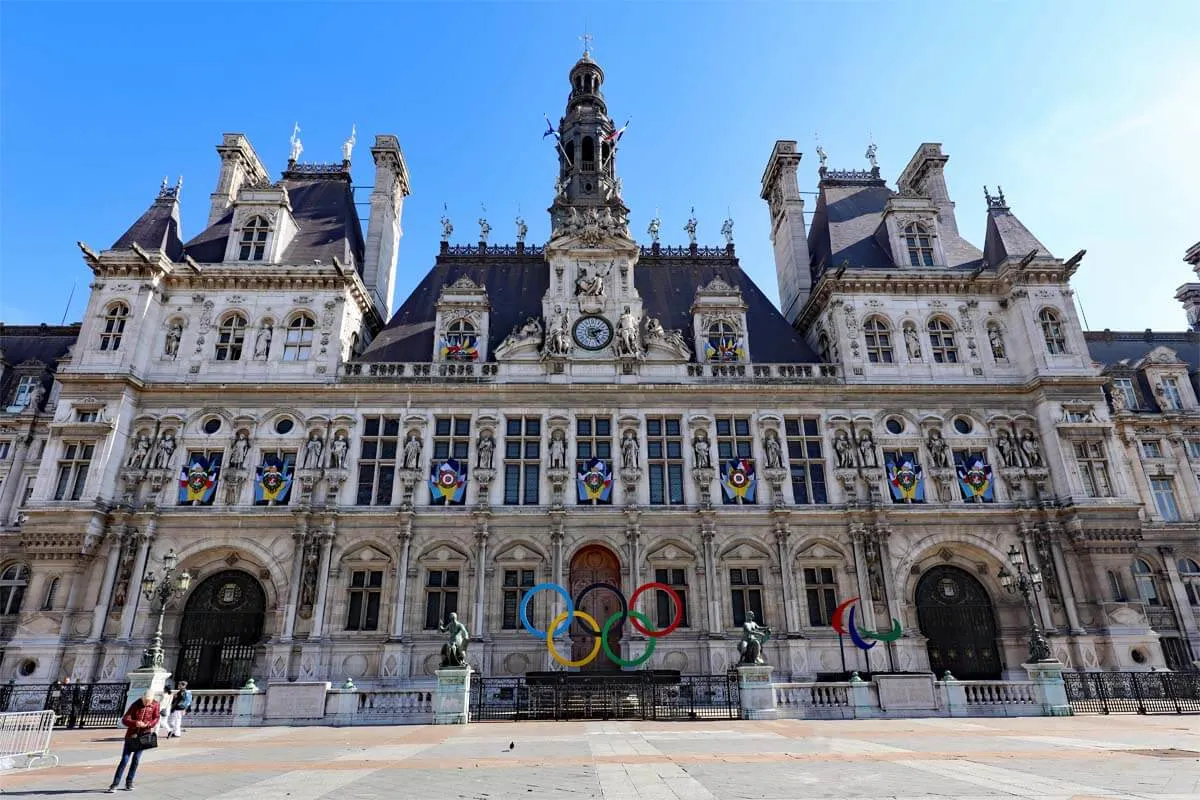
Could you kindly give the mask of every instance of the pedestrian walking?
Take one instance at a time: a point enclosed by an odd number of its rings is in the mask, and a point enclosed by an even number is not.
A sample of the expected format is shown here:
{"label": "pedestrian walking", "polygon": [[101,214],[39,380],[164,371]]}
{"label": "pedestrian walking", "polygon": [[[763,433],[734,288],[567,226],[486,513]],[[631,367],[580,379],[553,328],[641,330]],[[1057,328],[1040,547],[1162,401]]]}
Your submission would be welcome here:
{"label": "pedestrian walking", "polygon": [[152,690],[147,690],[142,698],[132,703],[121,720],[126,729],[122,755],[111,784],[106,793],[114,793],[120,785],[127,766],[129,770],[125,782],[124,789],[131,792],[134,788],[134,780],[143,750],[157,747],[157,736],[154,730],[159,723],[161,709]]}
{"label": "pedestrian walking", "polygon": [[169,727],[168,738],[182,736],[183,732],[182,727],[184,715],[191,709],[193,698],[186,681],[178,681],[170,703]]}
{"label": "pedestrian walking", "polygon": [[169,737],[170,732],[169,719],[169,715],[173,694],[170,690],[165,690],[159,701],[160,709],[160,714],[159,719],[155,728],[155,733],[160,737],[165,736]]}

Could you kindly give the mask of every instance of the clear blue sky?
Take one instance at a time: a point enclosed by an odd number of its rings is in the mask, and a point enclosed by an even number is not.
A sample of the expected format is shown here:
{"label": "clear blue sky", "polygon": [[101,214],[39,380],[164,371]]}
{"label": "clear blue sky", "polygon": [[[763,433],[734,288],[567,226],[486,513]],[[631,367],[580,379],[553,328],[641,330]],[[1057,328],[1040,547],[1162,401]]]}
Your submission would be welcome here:
{"label": "clear blue sky", "polygon": [[940,141],[951,158],[947,174],[962,233],[981,247],[984,230],[983,184],[1001,184],[1015,213],[1060,257],[1089,250],[1074,283],[1092,329],[1182,329],[1186,323],[1173,291],[1193,276],[1180,257],[1200,236],[1200,191],[1195,151],[1200,139],[1199,3],[954,3],[626,3],[250,4],[3,2],[0,9],[0,318],[8,323],[59,322],[73,281],[78,283],[68,320],[80,318],[90,276],[74,241],[106,249],[151,202],[163,175],[183,175],[184,238],[200,233],[217,176],[216,145],[224,131],[244,132],[274,175],[285,166],[292,123],[301,123],[305,160],[335,161],[353,122],[360,136],[353,169],[356,185],[372,184],[369,142],[378,131],[398,134],[410,171],[413,191],[405,206],[397,293],[402,299],[434,262],[443,202],[448,202],[459,242],[475,241],[481,202],[486,205],[494,242],[511,241],[518,206],[530,224],[530,241],[545,241],[556,160],[541,115],[560,116],[585,23],[595,37],[594,56],[607,72],[606,98],[617,123],[633,118],[617,159],[638,236],[658,207],[666,244],[687,241],[681,228],[694,204],[702,243],[717,244],[726,209],[733,215],[741,264],[773,298],[777,295],[765,204],[758,198],[760,174],[776,138],[800,142],[802,190],[815,191],[817,132],[833,167],[862,168],[869,135],[874,135],[883,174],[892,183],[921,141]]}

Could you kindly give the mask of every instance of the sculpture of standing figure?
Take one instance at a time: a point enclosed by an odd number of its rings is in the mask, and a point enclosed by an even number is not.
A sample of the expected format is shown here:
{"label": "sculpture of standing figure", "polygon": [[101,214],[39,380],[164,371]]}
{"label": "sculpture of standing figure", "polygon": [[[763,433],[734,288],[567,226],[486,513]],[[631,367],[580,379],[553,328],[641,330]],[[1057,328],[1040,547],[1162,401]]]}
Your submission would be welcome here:
{"label": "sculpture of standing figure", "polygon": [[555,196],[556,200],[566,200],[566,191],[569,184],[569,179],[564,179],[561,175],[556,179],[555,186]]}
{"label": "sculpture of standing figure", "polygon": [[356,133],[356,125],[352,124],[352,131],[348,139],[343,142],[342,149],[343,161],[347,162],[351,161],[352,151],[357,142]]}
{"label": "sculpture of standing figure", "polygon": [[524,243],[528,231],[528,227],[526,223],[520,215],[518,215],[515,221],[517,231],[516,238],[517,243]]}
{"label": "sculpture of standing figure", "polygon": [[999,432],[997,440],[997,449],[999,450],[1003,464],[1007,467],[1014,467],[1018,466],[1018,461],[1017,450],[1009,431],[1001,429]]}
{"label": "sculpture of standing figure", "polygon": [[250,442],[248,436],[245,431],[239,431],[236,436],[235,441],[232,443],[228,467],[240,469],[245,467],[248,454],[250,447]]}
{"label": "sculpture of standing figure", "polygon": [[467,667],[466,653],[469,640],[469,634],[466,626],[458,621],[457,613],[451,612],[448,616],[448,623],[444,625],[438,624],[438,632],[446,634],[446,640],[441,649],[441,668],[463,668]]}
{"label": "sculpture of standing figure", "polygon": [[691,210],[691,215],[683,228],[689,237],[689,243],[693,245],[696,244],[697,238],[697,221],[694,215],[694,206]]}
{"label": "sculpture of standing figure", "polygon": [[773,430],[768,430],[764,439],[764,448],[766,456],[766,467],[773,469],[783,469],[783,460],[782,447],[777,433]]}
{"label": "sculpture of standing figure", "polygon": [[177,356],[179,346],[182,335],[183,327],[180,322],[174,321],[170,326],[167,332],[164,349],[164,354],[172,358]]}
{"label": "sculpture of standing figure", "polygon": [[935,429],[930,432],[927,444],[933,466],[937,468],[949,468],[948,446],[941,434],[939,430]]}
{"label": "sculpture of standing figure", "polygon": [[838,463],[837,466],[841,469],[851,469],[854,467],[852,451],[853,447],[846,430],[840,430],[835,434],[834,447]]}
{"label": "sculpture of standing figure", "polygon": [[815,152],[816,152],[819,158],[819,166],[823,168],[826,166],[827,159],[827,155],[822,146],[818,144],[815,148]]}
{"label": "sculpture of standing figure", "polygon": [[348,448],[348,443],[346,437],[339,433],[330,444],[330,467],[334,469],[343,469],[345,466],[345,459]]}
{"label": "sculpture of standing figure", "polygon": [[441,242],[448,242],[453,232],[454,228],[452,223],[448,216],[444,213],[440,221],[442,228]]}
{"label": "sculpture of standing figure", "polygon": [[629,306],[626,306],[618,321],[617,342],[618,355],[638,356],[641,352],[641,348],[638,333],[638,320],[631,311]]}
{"label": "sculpture of standing figure", "polygon": [[313,432],[305,445],[304,451],[303,468],[308,469],[318,469],[321,465],[321,457],[324,447],[324,443],[319,433]]}
{"label": "sculpture of standing figure", "polygon": [[762,654],[762,648],[771,635],[770,628],[756,624],[754,611],[746,611],[745,620],[742,626],[742,636],[738,646],[738,651],[740,656],[739,663],[749,665],[760,665],[765,663]]}
{"label": "sculpture of standing figure", "polygon": [[485,217],[481,217],[478,221],[480,228],[480,237],[479,241],[484,244],[486,244],[491,229],[490,225]]}
{"label": "sculpture of standing figure", "polygon": [[145,467],[151,445],[150,437],[144,434],[142,434],[137,437],[134,449],[127,461],[127,467],[140,469]]}
{"label": "sculpture of standing figure", "polygon": [[872,436],[869,430],[864,430],[859,437],[859,448],[862,466],[867,467],[878,467],[878,458]]}
{"label": "sculpture of standing figure", "polygon": [[877,148],[876,144],[872,142],[869,145],[866,152],[865,157],[868,161],[873,169],[877,168],[878,166],[876,154],[877,154]]}
{"label": "sculpture of standing figure", "polygon": [[988,331],[988,337],[994,359],[999,360],[1006,359],[1006,352],[1005,347],[1000,329],[995,326],[989,326]]}
{"label": "sculpture of standing figure", "polygon": [[732,219],[727,217],[724,221],[720,230],[720,232],[725,239],[726,245],[733,245],[733,226],[734,224]]}
{"label": "sculpture of standing figure", "polygon": [[271,327],[265,320],[261,325],[256,337],[254,349],[254,358],[257,360],[266,360],[268,357],[273,334]]}
{"label": "sculpture of standing figure", "polygon": [[561,430],[556,430],[552,435],[549,447],[550,469],[566,469],[565,456],[565,436]]}
{"label": "sculpture of standing figure", "polygon": [[296,121],[290,141],[290,152],[289,157],[292,162],[298,161],[303,150],[302,144],[299,137],[300,128]]}
{"label": "sculpture of standing figure", "polygon": [[919,337],[915,328],[910,325],[904,327],[903,332],[907,353],[910,360],[921,360],[921,351]]}
{"label": "sculpture of standing figure", "polygon": [[153,468],[160,469],[165,469],[169,467],[176,447],[176,443],[173,432],[169,431],[161,435],[153,461]]}
{"label": "sculpture of standing figure", "polygon": [[1022,436],[1021,443],[1021,449],[1025,456],[1030,467],[1038,467],[1042,466],[1042,456],[1039,445],[1032,432],[1027,430]]}
{"label": "sculpture of standing figure", "polygon": [[647,232],[651,237],[652,243],[659,243],[660,239],[661,219],[658,217],[657,212],[650,222]]}
{"label": "sculpture of standing figure", "polygon": [[402,469],[419,470],[423,445],[420,436],[415,430],[409,433],[404,446],[403,452]]}
{"label": "sculpture of standing figure", "polygon": [[696,433],[692,444],[694,456],[694,467],[698,469],[706,469],[711,468],[711,457],[708,438],[706,432],[699,429]]}
{"label": "sculpture of standing figure", "polygon": [[1124,391],[1110,384],[1111,399],[1113,410],[1117,412],[1121,412],[1126,410],[1128,405],[1127,401],[1127,397]]}
{"label": "sculpture of standing figure", "polygon": [[626,430],[621,443],[622,449],[622,467],[625,469],[637,469],[639,464],[639,444],[633,430]]}
{"label": "sculpture of standing figure", "polygon": [[495,440],[489,431],[483,431],[478,438],[477,447],[477,468],[489,470],[493,468],[493,461],[495,445]]}
{"label": "sculpture of standing figure", "polygon": [[546,337],[544,351],[547,356],[563,356],[568,354],[571,348],[570,337],[566,315],[560,309],[550,330]]}

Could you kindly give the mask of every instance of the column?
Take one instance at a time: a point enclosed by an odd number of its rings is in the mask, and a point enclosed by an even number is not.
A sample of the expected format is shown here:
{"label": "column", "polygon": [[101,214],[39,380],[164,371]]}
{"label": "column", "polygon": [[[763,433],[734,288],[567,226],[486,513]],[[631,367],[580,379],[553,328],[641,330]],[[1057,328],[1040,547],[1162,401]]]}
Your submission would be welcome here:
{"label": "column", "polygon": [[407,526],[400,531],[398,535],[400,542],[400,557],[398,569],[397,582],[392,618],[391,640],[402,641],[404,632],[404,615],[412,537],[411,529],[411,518],[408,519]]}
{"label": "column", "polygon": [[484,521],[476,532],[477,552],[475,598],[473,621],[476,631],[473,635],[479,639],[485,638],[486,630],[484,611],[484,603],[486,592],[487,553],[488,531]]}
{"label": "column", "polygon": [[560,586],[564,586],[564,573],[563,544],[565,536],[562,526],[563,519],[559,516],[554,519],[555,528],[551,531],[552,553],[552,580]]}
{"label": "column", "polygon": [[293,534],[294,549],[291,572],[289,579],[289,590],[285,612],[284,629],[281,637],[281,641],[291,641],[293,637],[300,589],[303,576],[303,562],[305,543],[307,536],[307,522],[302,520],[297,524],[297,529]]}
{"label": "column", "polygon": [[0,490],[0,526],[6,526],[11,522],[14,501],[20,485],[24,483],[23,476],[23,471],[32,437],[28,434],[17,437],[14,441],[14,448],[11,454],[11,465],[4,483]]}
{"label": "column", "polygon": [[325,531],[318,534],[321,549],[320,556],[318,579],[318,591],[312,629],[311,638],[319,641],[324,632],[324,622],[329,580],[331,549],[333,538],[333,532]]}
{"label": "column", "polygon": [[1164,564],[1177,619],[1189,643],[1195,643],[1200,639],[1200,635],[1192,609],[1187,597],[1186,590],[1178,571],[1174,546],[1159,546],[1157,549]]}
{"label": "column", "polygon": [[851,532],[852,549],[855,567],[856,590],[859,597],[858,609],[863,616],[862,625],[871,630],[875,630],[874,604],[871,596],[869,569],[863,539],[867,532],[860,526],[855,526]]}
{"label": "column", "polygon": [[141,579],[146,569],[150,547],[153,539],[156,523],[153,518],[147,521],[146,531],[132,534],[138,538],[138,546],[126,593],[126,600],[121,619],[119,639],[128,641],[132,635],[137,609],[142,599],[141,590]]}
{"label": "column", "polygon": [[103,636],[105,623],[112,600],[112,596],[120,560],[120,556],[125,534],[121,534],[114,531],[108,535],[110,546],[105,568],[104,578],[93,614],[92,624],[88,639],[89,643],[97,641]]}
{"label": "column", "polygon": [[1062,593],[1063,606],[1067,616],[1071,634],[1080,635],[1087,633],[1080,622],[1071,580],[1060,543],[1056,537],[1051,540],[1050,546],[1055,568],[1059,579],[1059,586]]}
{"label": "column", "polygon": [[640,532],[636,526],[631,526],[626,529],[626,538],[629,549],[630,567],[631,590],[634,590],[642,584],[640,572]]}
{"label": "column", "polygon": [[705,567],[708,602],[708,632],[713,633],[720,633],[722,629],[719,602],[717,595],[716,584],[717,579],[714,548],[714,532],[710,530],[703,530],[701,534]]}
{"label": "column", "polygon": [[889,615],[894,619],[901,619],[899,599],[894,587],[893,564],[889,546],[890,531],[876,527],[876,533],[878,544],[881,575],[884,587]]}
{"label": "column", "polygon": [[800,634],[801,622],[796,619],[795,588],[793,582],[793,572],[789,567],[787,542],[790,534],[782,524],[775,532],[775,540],[778,557],[781,569],[781,579],[783,591],[785,631],[789,633]]}

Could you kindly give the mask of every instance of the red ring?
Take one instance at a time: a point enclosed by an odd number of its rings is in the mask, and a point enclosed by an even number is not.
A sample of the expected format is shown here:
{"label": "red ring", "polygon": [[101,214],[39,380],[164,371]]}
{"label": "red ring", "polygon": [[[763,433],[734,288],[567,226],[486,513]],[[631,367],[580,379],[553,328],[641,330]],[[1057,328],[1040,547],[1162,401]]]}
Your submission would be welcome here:
{"label": "red ring", "polygon": [[641,585],[629,599],[629,609],[634,608],[638,598],[645,590],[653,588],[666,592],[673,601],[676,612],[675,617],[671,624],[659,631],[649,631],[634,617],[630,614],[630,621],[635,630],[651,638],[658,638],[669,634],[682,624],[684,613],[684,608],[680,597],[671,587],[659,582],[652,582]]}

